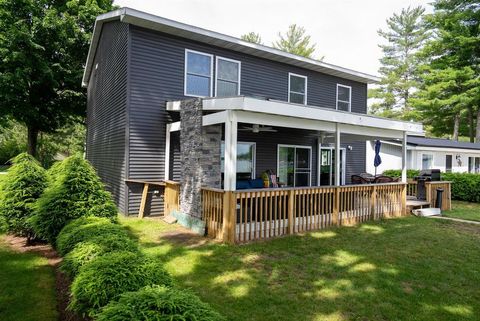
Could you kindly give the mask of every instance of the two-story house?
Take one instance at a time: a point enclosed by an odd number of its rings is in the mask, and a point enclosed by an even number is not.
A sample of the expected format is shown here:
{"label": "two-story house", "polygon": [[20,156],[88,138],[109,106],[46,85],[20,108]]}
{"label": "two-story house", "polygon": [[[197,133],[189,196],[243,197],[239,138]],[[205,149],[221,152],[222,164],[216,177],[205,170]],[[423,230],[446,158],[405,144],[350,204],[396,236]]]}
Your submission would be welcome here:
{"label": "two-story house", "polygon": [[[307,187],[349,185],[351,175],[366,172],[366,141],[374,139],[394,139],[402,143],[408,133],[423,134],[422,124],[384,119],[367,115],[367,84],[379,82],[377,77],[320,61],[298,56],[215,32],[127,8],[123,8],[97,17],[83,80],[88,89],[87,156],[113,195],[121,211],[126,214],[138,212],[143,187],[135,181],[152,181],[173,180],[181,183],[181,210],[193,216],[201,216],[201,187],[208,187],[229,191],[263,188],[257,179],[264,177],[266,172],[277,177],[272,184],[280,190]],[[162,195],[152,190],[148,196],[146,213],[161,214],[164,206]]]}

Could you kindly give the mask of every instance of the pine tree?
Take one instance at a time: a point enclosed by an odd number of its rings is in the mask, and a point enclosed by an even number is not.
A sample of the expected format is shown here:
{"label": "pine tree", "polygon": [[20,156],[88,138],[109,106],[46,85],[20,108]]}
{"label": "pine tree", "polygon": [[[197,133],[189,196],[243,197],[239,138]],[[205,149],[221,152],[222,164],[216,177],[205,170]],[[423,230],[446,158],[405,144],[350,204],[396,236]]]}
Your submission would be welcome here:
{"label": "pine tree", "polygon": [[290,53],[308,58],[312,58],[315,51],[315,44],[311,44],[311,37],[306,34],[306,30],[302,27],[292,23],[289,27],[287,32],[283,35],[280,33],[278,34],[279,40],[275,41],[272,45],[274,48]]}
{"label": "pine tree", "polygon": [[250,32],[241,36],[241,39],[248,42],[259,44],[263,44],[262,41],[260,34],[254,32]]}
{"label": "pine tree", "polygon": [[[437,134],[445,134],[451,131],[453,139],[458,139],[459,135],[472,132],[475,121],[471,115],[473,111],[477,113],[476,142],[480,141],[480,80],[480,6],[477,0],[437,0],[434,4],[434,12],[425,18],[426,23],[433,31],[434,37],[428,41],[419,55],[423,60],[420,74],[424,82],[418,93],[418,98],[414,100],[415,107],[426,123],[432,127]],[[462,128],[465,123],[472,127],[462,133]]]}
{"label": "pine tree", "polygon": [[372,106],[372,111],[376,114],[388,117],[411,118],[410,112],[411,108],[411,104],[410,99],[418,84],[416,73],[417,58],[416,53],[422,46],[430,34],[426,31],[422,22],[423,8],[419,7],[403,9],[400,14],[395,14],[386,21],[388,26],[388,30],[378,30],[378,34],[386,40],[387,44],[379,45],[383,52],[383,56],[380,60],[382,65],[379,70],[382,79],[379,87],[371,90],[368,97],[378,99]]}

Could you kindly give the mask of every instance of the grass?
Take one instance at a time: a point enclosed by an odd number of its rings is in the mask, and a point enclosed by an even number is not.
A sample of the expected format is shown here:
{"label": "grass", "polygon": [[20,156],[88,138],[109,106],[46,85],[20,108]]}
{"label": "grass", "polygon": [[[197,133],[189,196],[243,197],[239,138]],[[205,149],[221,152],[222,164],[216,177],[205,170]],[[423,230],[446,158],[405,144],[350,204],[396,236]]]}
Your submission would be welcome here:
{"label": "grass", "polygon": [[452,210],[450,211],[443,212],[443,215],[449,217],[463,219],[467,220],[480,221],[480,204],[460,201],[452,201]]}
{"label": "grass", "polygon": [[345,227],[283,238],[246,245],[234,246],[212,243],[196,246],[186,245],[163,233],[175,228],[160,221],[141,221],[137,219],[123,219],[122,224],[138,237],[144,253],[164,262],[180,286],[193,289],[198,295],[230,320],[326,320],[409,320],[480,320],[480,231],[479,227],[447,221],[409,217],[365,224],[355,227]]}
{"label": "grass", "polygon": [[20,253],[12,251],[5,243],[1,234],[0,237],[0,319],[3,321],[42,321],[57,320],[56,302],[55,293],[55,277],[53,268],[49,266],[46,259],[35,254],[31,253]]}

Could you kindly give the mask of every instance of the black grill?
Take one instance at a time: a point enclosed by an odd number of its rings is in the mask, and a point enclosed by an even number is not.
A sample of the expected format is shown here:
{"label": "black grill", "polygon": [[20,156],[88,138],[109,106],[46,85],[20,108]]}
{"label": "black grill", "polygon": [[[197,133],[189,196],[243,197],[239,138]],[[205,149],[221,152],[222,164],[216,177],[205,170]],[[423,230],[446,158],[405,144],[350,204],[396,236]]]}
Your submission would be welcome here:
{"label": "black grill", "polygon": [[425,200],[426,198],[426,193],[425,182],[428,181],[439,181],[441,180],[440,171],[439,169],[432,169],[428,170],[424,170],[420,171],[419,175],[414,178],[417,182],[417,199],[421,200]]}

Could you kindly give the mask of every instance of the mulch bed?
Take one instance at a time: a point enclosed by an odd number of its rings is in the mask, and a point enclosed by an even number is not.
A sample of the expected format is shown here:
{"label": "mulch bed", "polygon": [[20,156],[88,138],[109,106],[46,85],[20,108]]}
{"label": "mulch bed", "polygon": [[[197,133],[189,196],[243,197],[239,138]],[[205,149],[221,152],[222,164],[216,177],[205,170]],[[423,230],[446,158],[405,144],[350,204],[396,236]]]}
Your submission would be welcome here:
{"label": "mulch bed", "polygon": [[8,235],[4,238],[7,244],[15,251],[24,253],[25,252],[34,252],[46,258],[49,265],[55,269],[56,285],[57,308],[58,312],[58,321],[88,321],[92,319],[80,317],[67,309],[70,299],[70,289],[71,279],[61,272],[59,268],[62,259],[50,245],[45,243],[34,243],[30,245],[26,245],[26,238]]}

